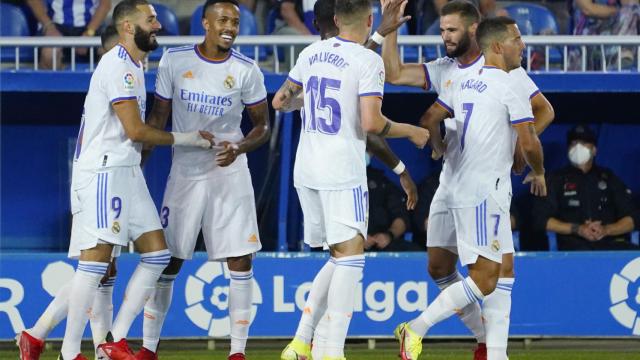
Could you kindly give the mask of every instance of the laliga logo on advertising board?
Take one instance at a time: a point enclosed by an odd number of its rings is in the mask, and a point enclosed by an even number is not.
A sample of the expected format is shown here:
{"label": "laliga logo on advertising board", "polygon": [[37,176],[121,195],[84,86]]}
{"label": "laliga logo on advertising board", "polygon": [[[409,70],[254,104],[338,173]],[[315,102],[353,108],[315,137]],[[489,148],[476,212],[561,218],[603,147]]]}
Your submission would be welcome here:
{"label": "laliga logo on advertising board", "polygon": [[[230,333],[230,324],[228,315],[229,283],[230,274],[225,262],[206,262],[196,271],[195,275],[190,275],[186,282],[185,295],[187,307],[185,313],[192,323],[204,330],[208,331],[208,336],[228,336]],[[256,315],[258,304],[262,304],[262,294],[259,286],[253,277],[253,295],[250,322],[253,322]]]}
{"label": "laliga logo on advertising board", "polygon": [[610,292],[611,306],[609,310],[614,318],[622,325],[632,330],[632,335],[640,335],[640,318],[639,314],[640,306],[640,282],[637,281],[640,279],[640,256],[627,264],[620,272],[613,275],[610,284]]}

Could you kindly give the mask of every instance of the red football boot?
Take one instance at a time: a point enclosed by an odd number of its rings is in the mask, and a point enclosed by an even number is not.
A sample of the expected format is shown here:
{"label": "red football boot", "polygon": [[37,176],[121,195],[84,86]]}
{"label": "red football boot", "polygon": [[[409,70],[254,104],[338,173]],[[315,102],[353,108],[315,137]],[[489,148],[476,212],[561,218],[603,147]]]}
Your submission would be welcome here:
{"label": "red football boot", "polygon": [[487,360],[487,351],[486,344],[484,343],[478,343],[477,347],[474,351],[474,360]]}
{"label": "red football boot", "polygon": [[135,359],[140,360],[158,360],[158,358],[157,353],[155,353],[151,351],[144,347],[140,347],[142,348],[135,354]]}
{"label": "red football boot", "polygon": [[245,354],[241,353],[236,353],[229,355],[228,360],[246,360]]}
{"label": "red football boot", "polygon": [[36,338],[32,336],[25,331],[23,331],[16,336],[16,343],[19,348],[20,352],[20,360],[38,360],[40,356],[44,349],[44,341]]}
{"label": "red football boot", "polygon": [[97,349],[99,359],[122,360],[134,360],[136,359],[132,351],[129,347],[127,343],[126,339],[123,338],[117,342],[107,342],[99,345]]}

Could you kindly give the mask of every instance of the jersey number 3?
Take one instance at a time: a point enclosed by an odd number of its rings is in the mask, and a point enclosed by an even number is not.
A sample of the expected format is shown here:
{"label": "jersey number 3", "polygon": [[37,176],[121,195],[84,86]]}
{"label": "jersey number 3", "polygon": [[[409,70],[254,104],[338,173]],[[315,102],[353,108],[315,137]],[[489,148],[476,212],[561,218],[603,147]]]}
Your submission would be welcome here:
{"label": "jersey number 3", "polygon": [[[339,92],[341,84],[340,80],[327,78],[320,78],[316,76],[311,76],[305,86],[307,94],[309,94],[309,103],[308,110],[311,112],[307,122],[305,118],[305,131],[310,132],[318,132],[329,135],[333,135],[337,134],[341,126],[341,111],[339,102],[334,98],[327,94],[328,90]],[[325,114],[324,110],[328,110],[328,117],[315,116],[318,110]]]}

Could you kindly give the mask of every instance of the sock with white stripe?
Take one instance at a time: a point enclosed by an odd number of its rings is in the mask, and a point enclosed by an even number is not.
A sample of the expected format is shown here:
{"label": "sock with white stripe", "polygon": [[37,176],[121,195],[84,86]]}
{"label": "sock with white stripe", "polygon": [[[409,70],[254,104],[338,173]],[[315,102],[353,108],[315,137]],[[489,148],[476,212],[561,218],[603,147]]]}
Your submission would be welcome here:
{"label": "sock with white stripe", "polygon": [[116,277],[109,277],[105,283],[98,286],[96,297],[95,297],[90,316],[90,324],[94,345],[97,349],[97,346],[105,341],[106,336],[112,325],[113,317],[113,290]]}
{"label": "sock with white stripe", "polygon": [[[458,315],[467,328],[473,333],[478,343],[486,343],[486,335],[484,325],[482,319],[482,311],[478,302],[474,302],[464,307]],[[453,284],[464,279],[460,273],[457,271],[443,278],[434,280],[441,291]]]}
{"label": "sock with white stripe", "polygon": [[325,352],[325,356],[340,358],[344,357],[344,344],[348,330],[353,311],[357,286],[362,277],[365,260],[364,255],[356,255],[336,259],[336,266],[331,281],[327,298],[327,315],[329,320]]}
{"label": "sock with white stripe", "polygon": [[230,278],[229,298],[230,334],[231,339],[230,346],[230,354],[240,353],[244,354],[249,331],[249,327],[251,319],[251,309],[253,290],[253,273],[251,269],[250,271],[230,271]]}
{"label": "sock with white stripe", "polygon": [[320,270],[315,277],[312,283],[298,327],[296,332],[295,337],[308,344],[310,343],[314,334],[314,330],[327,308],[327,297],[334,272],[336,268],[335,258],[331,257]]}
{"label": "sock with white stripe", "polygon": [[157,281],[155,289],[144,307],[143,330],[143,347],[155,353],[159,343],[162,327],[171,304],[172,298],[174,281],[178,274],[172,275],[162,274]]}
{"label": "sock with white stripe", "polygon": [[52,329],[56,327],[61,321],[67,317],[69,295],[72,285],[73,279],[65,284],[59,289],[54,298],[43,313],[38,319],[35,324],[31,329],[26,330],[30,335],[41,340],[45,340],[48,336]]}
{"label": "sock with white stripe", "polygon": [[118,341],[126,337],[131,325],[137,316],[142,310],[146,302],[150,297],[156,286],[157,281],[168,264],[171,256],[169,250],[165,249],[163,250],[141,254],[141,260],[139,264],[136,268],[128,284],[123,301],[115,320],[113,324],[112,333],[114,341]]}
{"label": "sock with white stripe", "polygon": [[80,352],[80,347],[82,338],[88,319],[90,310],[95,298],[98,286],[108,267],[108,263],[85,261],[79,261],[78,266],[73,278],[69,295],[67,323],[63,340],[61,352],[64,359],[74,359]]}
{"label": "sock with white stripe", "polygon": [[410,322],[409,327],[420,336],[425,336],[430,327],[451,316],[459,310],[472,303],[482,300],[484,296],[472,279],[468,277],[463,280],[452,284],[440,293],[436,298],[421,315]]}
{"label": "sock with white stripe", "polygon": [[495,291],[488,295],[483,301],[482,312],[484,318],[487,335],[487,348],[488,360],[507,360],[507,348],[509,332],[511,303],[511,293],[515,278],[499,278]]}

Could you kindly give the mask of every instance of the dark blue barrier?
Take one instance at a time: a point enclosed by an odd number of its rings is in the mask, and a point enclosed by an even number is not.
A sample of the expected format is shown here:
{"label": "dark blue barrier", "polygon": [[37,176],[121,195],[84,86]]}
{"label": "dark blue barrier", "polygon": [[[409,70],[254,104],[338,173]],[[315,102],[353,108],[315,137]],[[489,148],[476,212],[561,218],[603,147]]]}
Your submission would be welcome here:
{"label": "dark blue barrier", "polygon": [[[516,257],[516,281],[513,292],[513,307],[511,319],[511,334],[515,336],[623,336],[640,335],[640,252],[612,252],[608,253],[523,253]],[[425,274],[426,256],[419,253],[406,254],[385,253],[367,255],[364,278],[358,288],[356,309],[350,329],[350,336],[390,336],[396,324],[414,317],[438,294],[438,288]],[[323,254],[297,253],[261,253],[255,261],[254,314],[251,336],[289,337],[294,334],[307,291],[315,274],[327,259]],[[0,340],[9,340],[25,326],[30,327],[52,299],[52,295],[72,276],[75,264],[60,254],[0,254]],[[226,317],[229,274],[221,263],[205,261],[204,254],[198,254],[193,261],[186,262],[175,284],[173,302],[162,333],[164,337],[222,337],[230,334]],[[120,258],[114,297],[116,308],[122,298],[126,283],[137,262],[138,256],[126,254]],[[430,334],[434,336],[463,336],[470,335],[456,317],[434,327]],[[132,325],[130,337],[141,337],[141,318]],[[51,338],[60,338],[65,330],[63,323],[51,333]]]}

